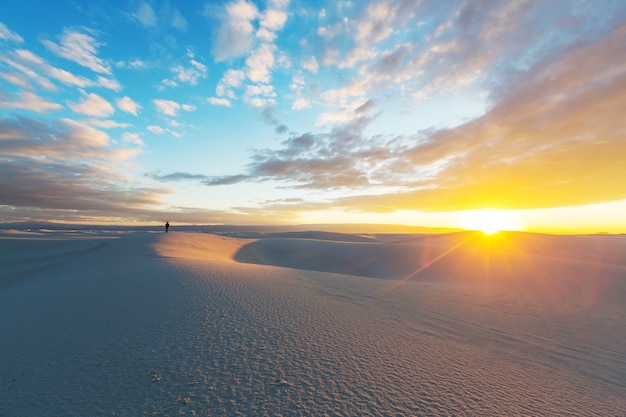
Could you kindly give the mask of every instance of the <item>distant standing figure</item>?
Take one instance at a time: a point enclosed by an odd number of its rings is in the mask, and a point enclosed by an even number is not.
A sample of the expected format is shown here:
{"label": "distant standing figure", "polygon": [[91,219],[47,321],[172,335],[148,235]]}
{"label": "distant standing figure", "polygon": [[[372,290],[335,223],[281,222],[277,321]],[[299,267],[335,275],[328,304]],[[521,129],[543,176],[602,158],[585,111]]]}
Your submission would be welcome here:
{"label": "distant standing figure", "polygon": [[168,221],[167,223],[166,221],[165,228],[166,233],[168,233],[170,225]]}

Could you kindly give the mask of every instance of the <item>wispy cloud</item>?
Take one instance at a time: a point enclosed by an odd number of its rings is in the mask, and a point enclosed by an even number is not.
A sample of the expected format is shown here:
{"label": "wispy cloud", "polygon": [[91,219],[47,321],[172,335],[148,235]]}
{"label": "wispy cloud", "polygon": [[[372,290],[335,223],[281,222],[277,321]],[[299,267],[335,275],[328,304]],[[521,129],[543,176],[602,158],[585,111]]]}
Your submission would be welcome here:
{"label": "wispy cloud", "polygon": [[98,76],[97,81],[97,85],[101,87],[105,88],[118,92],[122,90],[122,86],[121,85],[117,80],[104,77],[100,76]]}
{"label": "wispy cloud", "polygon": [[[58,91],[57,85],[50,80],[57,81],[65,85],[83,88],[93,86],[101,87],[115,91],[120,91],[122,88],[117,80],[98,75],[95,81],[83,76],[73,74],[66,70],[52,66],[43,59],[30,51],[23,49],[18,49],[8,53],[4,60],[7,65],[17,71],[11,74],[5,73],[5,79],[14,84],[24,88],[30,89],[37,85],[49,91]],[[34,84],[30,83],[28,79],[34,81]]]}
{"label": "wispy cloud", "polygon": [[50,111],[62,109],[64,107],[57,103],[45,99],[34,93],[26,91],[14,94],[12,93],[8,93],[0,87],[0,108],[15,109],[22,109],[40,113],[45,113]]}
{"label": "wispy cloud", "polygon": [[145,174],[146,176],[157,181],[162,182],[193,181],[199,181],[201,184],[209,186],[230,185],[238,183],[250,179],[247,175],[214,176],[208,176],[200,174],[194,174],[183,172],[178,172],[167,174],[162,174],[158,172]]}
{"label": "wispy cloud", "polygon": [[153,103],[158,111],[164,115],[171,116],[176,116],[179,110],[188,111],[193,111],[196,109],[195,106],[187,104],[181,104],[177,102],[170,100],[158,99],[154,99]]}
{"label": "wispy cloud", "polygon": [[165,129],[157,125],[149,125],[146,129],[155,134],[162,134],[166,133]]}
{"label": "wispy cloud", "polygon": [[155,12],[151,5],[145,2],[140,2],[136,10],[132,15],[139,23],[145,27],[153,27],[157,25],[157,17]]}
{"label": "wispy cloud", "polygon": [[105,129],[116,128],[126,128],[132,126],[128,123],[123,123],[117,122],[113,120],[91,119],[87,119],[82,121],[85,122],[83,123],[93,126]]}
{"label": "wispy cloud", "polygon": [[161,3],[161,7],[155,9],[149,2],[142,2],[138,3],[136,8],[129,15],[131,19],[136,21],[142,26],[146,28],[155,28],[164,24],[180,31],[186,31],[188,27],[188,23],[178,7],[171,5],[170,1],[166,0]]}
{"label": "wispy cloud", "polygon": [[181,12],[176,6],[172,6],[169,1],[163,1],[161,8],[161,14],[166,22],[172,27],[183,32],[187,30],[188,26],[188,22],[187,21]]}
{"label": "wispy cloud", "polygon": [[177,86],[178,82],[192,85],[196,85],[200,79],[207,77],[207,67],[195,59],[194,53],[188,49],[187,54],[189,61],[188,66],[178,65],[172,66],[170,69],[174,76],[175,80],[163,80],[164,85],[173,86]]}
{"label": "wispy cloud", "polygon": [[126,143],[140,146],[144,146],[145,144],[141,138],[141,136],[137,133],[124,132],[121,138],[124,143]]}
{"label": "wispy cloud", "polygon": [[18,34],[10,30],[6,25],[1,22],[0,23],[0,40],[3,40],[12,42],[21,43],[23,42],[23,38]]}
{"label": "wispy cloud", "polygon": [[79,30],[66,28],[60,37],[60,41],[58,44],[46,39],[41,42],[52,52],[60,56],[92,70],[93,72],[111,75],[111,70],[109,64],[104,60],[97,56],[98,49],[102,44],[92,36],[92,32],[87,29]]}
{"label": "wispy cloud", "polygon": [[140,59],[134,59],[130,61],[117,61],[114,65],[118,68],[124,68],[137,70],[141,69],[145,69],[148,68],[148,64],[144,61]]}

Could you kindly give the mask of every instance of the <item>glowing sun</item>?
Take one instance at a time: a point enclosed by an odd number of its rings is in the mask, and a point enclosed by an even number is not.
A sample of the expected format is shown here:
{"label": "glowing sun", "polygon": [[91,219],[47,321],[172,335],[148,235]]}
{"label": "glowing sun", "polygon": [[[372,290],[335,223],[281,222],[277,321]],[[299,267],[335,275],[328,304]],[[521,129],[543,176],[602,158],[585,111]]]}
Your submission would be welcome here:
{"label": "glowing sun", "polygon": [[488,235],[494,234],[504,230],[512,231],[513,230],[522,230],[523,228],[519,220],[510,212],[499,210],[478,210],[474,211],[468,211],[462,225],[465,229],[474,230],[479,230]]}

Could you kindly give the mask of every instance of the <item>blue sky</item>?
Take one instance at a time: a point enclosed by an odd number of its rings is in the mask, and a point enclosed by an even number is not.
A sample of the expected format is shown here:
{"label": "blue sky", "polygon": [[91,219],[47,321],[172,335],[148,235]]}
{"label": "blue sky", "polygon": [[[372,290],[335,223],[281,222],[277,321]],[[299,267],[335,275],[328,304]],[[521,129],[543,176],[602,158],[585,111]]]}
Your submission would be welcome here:
{"label": "blue sky", "polygon": [[626,3],[622,1],[288,1],[40,1],[0,2],[0,219],[95,222],[258,223],[365,222],[457,227],[464,212],[486,208],[514,211],[530,228],[563,223],[572,211],[592,227],[626,228],[619,215],[626,206],[626,121],[622,114],[626,98]]}

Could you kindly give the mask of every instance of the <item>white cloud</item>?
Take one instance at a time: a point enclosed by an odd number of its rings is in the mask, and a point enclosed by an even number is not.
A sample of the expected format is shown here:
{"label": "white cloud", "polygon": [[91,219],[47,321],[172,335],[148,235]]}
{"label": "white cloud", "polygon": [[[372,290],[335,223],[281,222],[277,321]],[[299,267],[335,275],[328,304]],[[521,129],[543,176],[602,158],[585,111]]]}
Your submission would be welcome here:
{"label": "white cloud", "polygon": [[82,66],[86,67],[97,73],[112,74],[108,63],[97,57],[97,50],[101,43],[88,34],[79,32],[75,30],[65,29],[60,38],[60,45],[48,40],[43,40],[42,43],[51,51],[57,55],[77,63]]}
{"label": "white cloud", "polygon": [[84,122],[90,125],[102,128],[122,128],[129,127],[132,126],[128,123],[122,123],[116,122],[112,120],[90,119],[86,119],[88,120],[84,120]]}
{"label": "white cloud", "polygon": [[148,65],[143,61],[139,59],[134,59],[134,60],[126,62],[127,61],[117,61],[115,64],[117,68],[139,69],[144,69],[148,67]]}
{"label": "white cloud", "polygon": [[27,50],[21,49],[17,49],[9,54],[16,59],[5,59],[6,63],[18,70],[24,75],[29,77],[44,88],[50,91],[56,91],[56,87],[47,77],[61,82],[67,85],[71,85],[83,88],[91,86],[99,86],[119,92],[122,88],[118,81],[116,80],[101,76],[97,76],[97,82],[82,76],[78,76],[73,74],[68,71],[52,66],[38,56]]}
{"label": "white cloud", "polygon": [[225,96],[229,98],[235,98],[235,95],[232,89],[240,86],[245,78],[245,73],[241,70],[237,70],[229,69],[218,83],[216,87],[216,94],[219,96]]}
{"label": "white cloud", "polygon": [[318,72],[319,66],[317,61],[315,57],[311,57],[311,58],[303,62],[302,63],[302,67],[310,72],[314,74]]}
{"label": "white cloud", "polygon": [[[22,61],[21,57],[17,53],[11,54],[16,56],[17,60],[11,59],[7,56],[3,57],[4,62],[18,71],[18,73],[9,73],[8,80],[15,80],[17,85],[22,85],[25,81],[25,77],[28,77],[37,84],[48,91],[56,91],[57,87],[46,77],[42,76],[43,71],[38,68],[39,70],[32,69],[33,63],[29,62],[23,63],[17,61]],[[33,89],[33,85],[25,87],[28,89]]]}
{"label": "white cloud", "polygon": [[176,116],[179,109],[186,111],[195,111],[196,107],[188,104],[180,104],[174,101],[170,100],[155,99],[153,102],[158,111],[163,114],[169,116]]}
{"label": "white cloud", "polygon": [[228,99],[222,98],[211,97],[207,99],[207,102],[212,105],[217,106],[231,107],[231,103]]}
{"label": "white cloud", "polygon": [[165,90],[165,87],[175,87],[179,86],[179,83],[186,83],[192,85],[196,85],[200,79],[207,77],[207,67],[195,59],[194,58],[194,54],[192,50],[188,48],[187,55],[189,62],[188,66],[178,65],[173,66],[169,69],[174,75],[175,80],[173,79],[165,79],[161,81],[161,86],[159,87],[159,91]]}
{"label": "white cloud", "polygon": [[227,5],[227,12],[229,17],[234,20],[241,20],[250,21],[258,17],[258,10],[254,3],[250,3],[244,0],[238,0]]}
{"label": "white cloud", "polygon": [[122,87],[118,81],[113,79],[105,78],[107,77],[98,76],[98,85],[100,86],[117,92],[122,90]]}
{"label": "white cloud", "polygon": [[274,46],[269,44],[261,44],[246,60],[246,74],[250,81],[260,83],[268,83],[271,77],[270,72],[274,65]]}
{"label": "white cloud", "polygon": [[176,116],[176,111],[180,108],[180,104],[176,102],[170,100],[154,99],[153,102],[158,111],[165,115]]}
{"label": "white cloud", "polygon": [[51,102],[31,92],[23,92],[16,94],[7,94],[0,87],[0,108],[21,109],[33,111],[39,113],[44,113],[53,110],[57,110],[63,107],[57,103]]}
{"label": "white cloud", "polygon": [[357,80],[353,82],[353,83],[341,88],[328,90],[322,93],[322,98],[329,104],[337,103],[345,101],[347,99],[358,97],[364,97],[368,90],[367,80]]}
{"label": "white cloud", "polygon": [[76,103],[68,101],[67,104],[74,112],[94,117],[107,117],[113,114],[115,111],[112,105],[108,101],[96,94],[91,93],[86,95],[81,102]]}
{"label": "white cloud", "polygon": [[163,134],[166,132],[162,127],[155,125],[149,125],[151,126],[147,126],[147,130],[155,134]]}
{"label": "white cloud", "polygon": [[21,43],[23,42],[23,38],[21,36],[14,32],[10,30],[7,26],[0,22],[0,39],[14,42]]}
{"label": "white cloud", "polygon": [[177,138],[181,138],[183,135],[173,130],[156,125],[151,125],[146,127],[147,130],[154,134],[161,135],[169,134]]}
{"label": "white cloud", "polygon": [[346,30],[344,22],[339,22],[332,25],[324,26],[318,28],[317,34],[328,41],[334,40],[333,39],[341,36]]}
{"label": "white cloud", "polygon": [[287,20],[287,13],[282,10],[272,9],[267,9],[263,14],[260,21],[261,25],[269,30],[274,31],[279,30],[283,28]]}
{"label": "white cloud", "polygon": [[178,83],[176,81],[168,79],[165,79],[161,81],[161,85],[158,88],[159,91],[161,91],[165,90],[166,87],[177,87],[178,85]]}
{"label": "white cloud", "polygon": [[20,59],[20,62],[38,65],[44,65],[44,60],[30,51],[23,49],[14,50],[12,55]]}
{"label": "white cloud", "polygon": [[303,97],[297,97],[295,101],[293,102],[292,107],[293,110],[298,110],[305,109],[310,107],[310,101],[307,99]]}
{"label": "white cloud", "polygon": [[226,5],[226,14],[219,29],[218,28],[214,52],[216,61],[222,61],[234,57],[240,56],[249,52],[253,44],[254,39],[253,35],[254,27],[252,23],[258,16],[258,10],[255,5],[244,0],[239,0]]}
{"label": "white cloud", "polygon": [[336,49],[332,48],[329,48],[324,52],[323,63],[325,66],[329,66],[337,64],[340,61],[341,55],[340,51]]}
{"label": "white cloud", "polygon": [[288,14],[282,9],[287,7],[289,2],[270,2],[267,9],[260,15],[260,22],[259,20],[260,27],[256,34],[257,38],[262,41],[268,43],[273,43],[277,37],[275,32],[283,28],[287,20]]}
{"label": "white cloud", "polygon": [[269,6],[278,9],[285,9],[289,6],[290,2],[290,0],[269,0],[268,3]]}
{"label": "white cloud", "polygon": [[317,118],[316,123],[317,126],[321,126],[353,120],[358,111],[367,105],[370,101],[361,97],[360,99],[356,99],[350,102],[342,101],[342,105],[335,111],[320,113]]}
{"label": "white cloud", "polygon": [[203,72],[204,74],[207,70],[207,67],[203,64],[199,62],[194,59],[191,59],[191,63],[193,67],[194,67],[199,71]]}
{"label": "white cloud", "polygon": [[372,59],[376,57],[376,53],[369,48],[360,46],[354,48],[349,51],[345,58],[338,62],[338,68],[353,68],[358,64],[364,61]]}
{"label": "white cloud", "polygon": [[245,102],[257,108],[263,108],[269,105],[273,105],[277,102],[273,99],[245,96],[244,99]]}
{"label": "white cloud", "polygon": [[20,88],[25,89],[31,89],[32,85],[29,80],[20,73],[12,72],[13,73],[5,72],[1,72],[0,76],[8,82]]}
{"label": "white cloud", "polygon": [[83,88],[93,85],[92,81],[84,77],[75,75],[65,70],[64,70],[47,65],[41,68],[50,78],[55,79],[67,85],[72,85]]}
{"label": "white cloud", "polygon": [[307,108],[311,106],[310,100],[307,99],[302,96],[302,92],[304,88],[305,83],[304,79],[301,74],[294,76],[290,85],[290,89],[295,92],[296,96],[295,100],[292,104],[292,110],[299,110]]}
{"label": "white cloud", "polygon": [[246,91],[243,98],[245,102],[259,108],[268,106],[276,103],[275,96],[276,98],[276,93],[275,93],[272,85],[261,84],[263,85],[251,85],[247,86]]}
{"label": "white cloud", "polygon": [[171,68],[171,70],[175,75],[179,82],[187,83],[193,85],[197,84],[199,79],[206,77],[207,70],[206,66],[197,61],[193,59],[191,61],[191,67],[186,68],[181,65],[178,65]]}
{"label": "white cloud", "polygon": [[145,144],[144,143],[139,134],[135,133],[124,132],[121,138],[123,142],[137,145],[142,146]]}
{"label": "white cloud", "polygon": [[182,31],[186,31],[188,25],[186,19],[182,15],[179,9],[173,6],[169,12],[169,17],[170,25],[175,28]]}
{"label": "white cloud", "polygon": [[279,68],[290,69],[292,66],[292,62],[289,56],[283,52],[279,52],[277,60],[277,63]]}
{"label": "white cloud", "polygon": [[153,27],[157,25],[157,18],[155,13],[151,5],[145,2],[141,2],[137,10],[133,15],[144,27]]}
{"label": "white cloud", "polygon": [[273,86],[269,85],[251,85],[246,88],[246,95],[251,96],[256,96],[261,95],[274,97],[276,95],[274,91]]}
{"label": "white cloud", "polygon": [[138,114],[138,110],[142,107],[141,106],[129,97],[125,95],[125,97],[118,99],[116,104],[119,109],[125,112],[132,114],[136,116]]}
{"label": "white cloud", "polygon": [[257,31],[256,35],[258,39],[268,43],[274,42],[276,35],[273,31],[271,31],[264,27],[262,27]]}
{"label": "white cloud", "polygon": [[64,123],[76,131],[76,133],[71,133],[69,138],[75,139],[73,135],[79,136],[81,142],[76,144],[79,146],[98,148],[104,147],[109,144],[109,136],[105,133],[76,121],[68,119],[59,119]]}
{"label": "white cloud", "polygon": [[366,17],[355,24],[357,31],[355,40],[369,42],[379,42],[385,40],[393,31],[394,18],[397,12],[397,7],[393,7],[390,3],[384,2],[372,2],[367,8]]}

